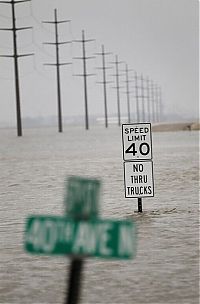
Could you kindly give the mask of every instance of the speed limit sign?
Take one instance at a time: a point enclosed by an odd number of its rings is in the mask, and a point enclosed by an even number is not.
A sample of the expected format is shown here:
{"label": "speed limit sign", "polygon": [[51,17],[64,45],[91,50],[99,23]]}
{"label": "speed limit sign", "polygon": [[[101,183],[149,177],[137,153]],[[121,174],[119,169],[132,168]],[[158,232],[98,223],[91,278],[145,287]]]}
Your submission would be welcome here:
{"label": "speed limit sign", "polygon": [[123,124],[122,127],[123,152],[123,157],[124,161],[143,160],[151,160],[152,158],[152,147],[151,128],[151,124],[149,123],[138,123],[136,124]]}

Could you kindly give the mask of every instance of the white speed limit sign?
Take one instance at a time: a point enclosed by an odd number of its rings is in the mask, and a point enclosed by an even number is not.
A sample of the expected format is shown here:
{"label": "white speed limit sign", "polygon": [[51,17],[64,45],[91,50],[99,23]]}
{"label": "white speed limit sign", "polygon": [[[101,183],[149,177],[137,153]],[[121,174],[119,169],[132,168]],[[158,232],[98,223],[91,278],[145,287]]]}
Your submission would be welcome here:
{"label": "white speed limit sign", "polygon": [[136,124],[123,124],[122,127],[123,152],[123,157],[124,161],[139,160],[151,160],[152,158],[152,143],[151,128],[151,124],[149,123],[138,123]]}

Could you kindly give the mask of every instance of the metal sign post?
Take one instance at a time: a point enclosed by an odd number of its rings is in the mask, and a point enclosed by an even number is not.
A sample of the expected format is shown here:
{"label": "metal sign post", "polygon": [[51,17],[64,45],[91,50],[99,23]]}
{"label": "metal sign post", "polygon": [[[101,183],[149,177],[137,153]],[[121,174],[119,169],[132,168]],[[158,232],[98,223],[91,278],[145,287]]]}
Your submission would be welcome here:
{"label": "metal sign post", "polygon": [[136,124],[123,124],[122,127],[123,154],[124,164],[124,178],[125,194],[125,198],[138,198],[138,212],[142,213],[142,197],[153,197],[154,195],[153,165],[152,158],[152,146],[151,123],[138,123]]}
{"label": "metal sign post", "polygon": [[[100,182],[97,180],[93,180],[85,179],[77,177],[69,177],[67,185],[67,195],[65,201],[66,210],[66,214],[77,220],[83,219],[87,219],[92,218],[97,216],[98,212],[98,204],[99,198]],[[71,259],[70,272],[68,282],[68,290],[65,304],[74,304],[78,303],[81,287],[81,283],[82,273],[84,261],[83,259],[75,256]]]}

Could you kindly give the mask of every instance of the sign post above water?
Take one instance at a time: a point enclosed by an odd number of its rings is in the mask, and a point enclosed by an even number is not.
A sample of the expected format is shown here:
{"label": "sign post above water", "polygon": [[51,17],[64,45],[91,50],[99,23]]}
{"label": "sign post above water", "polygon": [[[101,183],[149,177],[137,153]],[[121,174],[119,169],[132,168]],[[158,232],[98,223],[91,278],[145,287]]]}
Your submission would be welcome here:
{"label": "sign post above water", "polygon": [[123,124],[122,127],[123,156],[124,162],[124,176],[125,194],[125,198],[138,198],[138,212],[142,212],[142,197],[154,197],[153,167],[152,156],[152,146],[151,123],[137,123],[135,124]]}

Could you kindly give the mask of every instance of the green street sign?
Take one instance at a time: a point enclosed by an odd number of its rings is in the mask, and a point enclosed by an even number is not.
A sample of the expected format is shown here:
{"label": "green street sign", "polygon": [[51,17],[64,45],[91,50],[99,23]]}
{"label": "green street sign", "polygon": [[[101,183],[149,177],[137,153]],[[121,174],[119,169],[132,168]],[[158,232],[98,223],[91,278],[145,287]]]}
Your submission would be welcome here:
{"label": "green street sign", "polygon": [[67,181],[67,190],[66,195],[64,200],[66,208],[66,212],[67,216],[78,219],[86,219],[93,218],[98,216],[99,207],[100,180],[94,179],[83,178],[75,176],[70,176]]}
{"label": "green street sign", "polygon": [[95,257],[110,258],[129,259],[134,257],[136,253],[136,227],[134,223],[130,221],[114,220],[106,220],[96,219],[84,221],[73,220],[67,217],[51,216],[32,216],[27,219],[25,233],[25,249],[29,252],[35,254],[60,255],[91,256]]}

